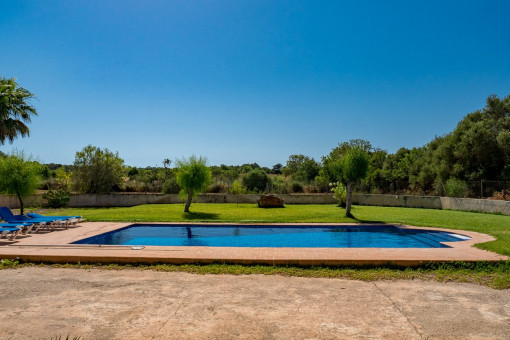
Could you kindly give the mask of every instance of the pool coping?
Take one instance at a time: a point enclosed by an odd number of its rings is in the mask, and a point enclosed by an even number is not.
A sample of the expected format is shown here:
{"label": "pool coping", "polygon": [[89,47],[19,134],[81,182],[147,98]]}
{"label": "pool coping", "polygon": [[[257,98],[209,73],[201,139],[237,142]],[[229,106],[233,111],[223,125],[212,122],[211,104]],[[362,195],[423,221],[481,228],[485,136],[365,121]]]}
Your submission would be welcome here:
{"label": "pool coping", "polygon": [[[177,264],[199,263],[203,264],[216,263],[283,265],[326,265],[331,266],[392,264],[403,266],[416,266],[427,262],[474,261],[492,261],[509,260],[506,256],[473,247],[474,244],[492,241],[496,239],[489,235],[470,231],[425,227],[417,227],[395,223],[252,223],[250,225],[327,226],[351,225],[360,226],[394,225],[403,228],[443,231],[469,236],[471,240],[443,243],[451,248],[255,248],[180,246],[145,246],[141,249],[134,249],[130,246],[105,246],[74,244],[69,243],[138,223],[153,224],[195,225],[201,223],[171,222],[131,222],[127,223],[103,222],[85,222],[76,227],[18,237],[14,242],[0,240],[0,258],[19,259],[25,262],[40,262],[49,263],[156,264],[160,263]],[[246,225],[241,223],[207,223],[217,225]]]}

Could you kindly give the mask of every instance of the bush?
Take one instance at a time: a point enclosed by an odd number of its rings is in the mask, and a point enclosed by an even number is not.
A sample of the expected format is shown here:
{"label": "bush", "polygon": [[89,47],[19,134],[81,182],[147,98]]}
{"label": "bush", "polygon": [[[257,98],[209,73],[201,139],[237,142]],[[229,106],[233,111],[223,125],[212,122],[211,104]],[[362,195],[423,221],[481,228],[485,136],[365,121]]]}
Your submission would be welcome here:
{"label": "bush", "polygon": [[288,194],[290,191],[289,184],[285,179],[283,176],[279,175],[280,176],[274,176],[271,181],[271,193],[282,194]]}
{"label": "bush", "polygon": [[447,180],[445,187],[445,192],[446,196],[451,197],[467,197],[468,193],[468,188],[467,183],[459,179],[455,178],[451,178]]}
{"label": "bush", "polygon": [[345,207],[346,205],[347,191],[345,187],[341,182],[336,182],[338,183],[331,183],[330,186],[332,187],[331,190],[334,194],[333,196],[337,202],[339,207]]}
{"label": "bush", "polygon": [[303,186],[300,182],[294,181],[291,185],[291,191],[294,193],[302,193],[303,191]]}
{"label": "bush", "polygon": [[207,191],[207,192],[212,193],[226,193],[228,190],[228,185],[223,182],[216,182],[212,184]]}
{"label": "bush", "polygon": [[165,194],[178,194],[180,190],[180,188],[177,182],[175,177],[173,177],[165,181],[162,187],[162,192]]}
{"label": "bush", "polygon": [[235,180],[232,185],[231,190],[230,188],[230,193],[233,194],[239,195],[240,194],[245,194],[247,191],[247,189],[243,186],[241,182],[237,180]]}
{"label": "bush", "polygon": [[255,169],[250,171],[244,176],[242,180],[244,185],[248,190],[253,191],[261,192],[265,190],[270,181],[266,173],[262,170],[258,169]]}
{"label": "bush", "polygon": [[70,200],[70,196],[71,196],[70,192],[62,189],[58,189],[56,190],[50,190],[42,195],[43,198],[47,200],[47,202],[46,206],[50,208],[59,208],[67,206]]}

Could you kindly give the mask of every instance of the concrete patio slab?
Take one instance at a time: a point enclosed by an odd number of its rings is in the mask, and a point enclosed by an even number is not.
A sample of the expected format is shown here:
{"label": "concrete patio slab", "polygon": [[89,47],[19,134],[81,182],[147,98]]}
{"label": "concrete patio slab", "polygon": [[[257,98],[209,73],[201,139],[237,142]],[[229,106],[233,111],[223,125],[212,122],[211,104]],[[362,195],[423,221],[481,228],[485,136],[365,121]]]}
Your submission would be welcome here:
{"label": "concrete patio slab", "polygon": [[408,281],[384,281],[368,282],[352,280],[253,275],[247,276],[215,275],[203,275],[131,269],[121,270],[82,269],[39,267],[0,270],[0,285],[2,289],[2,302],[0,306],[0,338],[13,340],[62,338],[78,336],[84,339],[344,339],[510,339],[510,294],[474,284],[429,282],[420,280]]}

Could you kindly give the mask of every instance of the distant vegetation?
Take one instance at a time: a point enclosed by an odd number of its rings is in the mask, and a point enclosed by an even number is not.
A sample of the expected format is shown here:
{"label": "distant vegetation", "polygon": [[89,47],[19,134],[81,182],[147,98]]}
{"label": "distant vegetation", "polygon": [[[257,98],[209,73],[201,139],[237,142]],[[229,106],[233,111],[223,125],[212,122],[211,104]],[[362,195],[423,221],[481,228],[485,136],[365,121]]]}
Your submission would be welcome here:
{"label": "distant vegetation", "polygon": [[[492,95],[488,97],[485,107],[464,117],[453,131],[443,136],[436,137],[425,146],[410,149],[402,148],[393,154],[372,145],[370,141],[357,139],[340,143],[319,161],[302,154],[290,155],[285,164],[279,163],[270,168],[254,164],[208,166],[212,176],[206,191],[212,193],[326,193],[336,189],[341,202],[345,188],[337,187],[336,183],[348,184],[338,167],[346,155],[354,148],[363,150],[368,158],[368,168],[365,175],[350,183],[354,191],[368,193],[438,195],[465,197],[493,196],[502,199],[510,197],[507,191],[510,187],[510,95],[502,99]],[[40,189],[96,193],[119,192],[160,192],[176,194],[181,191],[177,178],[177,171],[168,157],[164,159],[161,166],[141,168],[126,166],[118,154],[92,146],[88,146],[77,152],[74,165],[46,164],[43,168]],[[0,157],[7,155],[0,153]]]}

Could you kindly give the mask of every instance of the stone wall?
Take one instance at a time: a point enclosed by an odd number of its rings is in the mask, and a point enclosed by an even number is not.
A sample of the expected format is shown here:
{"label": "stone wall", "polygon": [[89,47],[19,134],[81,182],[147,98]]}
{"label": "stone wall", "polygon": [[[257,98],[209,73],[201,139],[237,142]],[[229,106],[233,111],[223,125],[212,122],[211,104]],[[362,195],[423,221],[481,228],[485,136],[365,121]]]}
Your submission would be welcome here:
{"label": "stone wall", "polygon": [[[477,211],[510,215],[510,202],[506,201],[426,196],[394,195],[378,195],[360,194],[353,196],[353,204],[359,205],[439,209],[446,209],[468,211]],[[171,204],[182,203],[177,195],[152,193],[147,194],[139,193],[115,193],[105,195],[83,194],[72,195],[69,205],[71,207],[126,207],[147,204]],[[260,195],[247,194],[243,195],[223,194],[203,194],[195,198],[194,202],[207,203],[251,203],[255,204]],[[288,195],[277,195],[282,198],[286,204],[336,204],[331,194],[286,194]],[[0,206],[7,206],[11,208],[19,208],[19,203],[16,196],[0,195]],[[40,206],[45,202],[41,195],[34,195],[25,200],[25,207]]]}
{"label": "stone wall", "polygon": [[479,199],[457,198],[445,197],[441,197],[441,204],[443,209],[457,210],[468,211],[478,211],[492,213],[499,213],[507,215],[510,215],[510,201],[493,200]]}
{"label": "stone wall", "polygon": [[442,209],[441,198],[434,196],[423,196],[401,195],[380,195],[362,194],[353,195],[353,204],[359,205],[378,206],[401,207],[421,208],[436,209]]}

